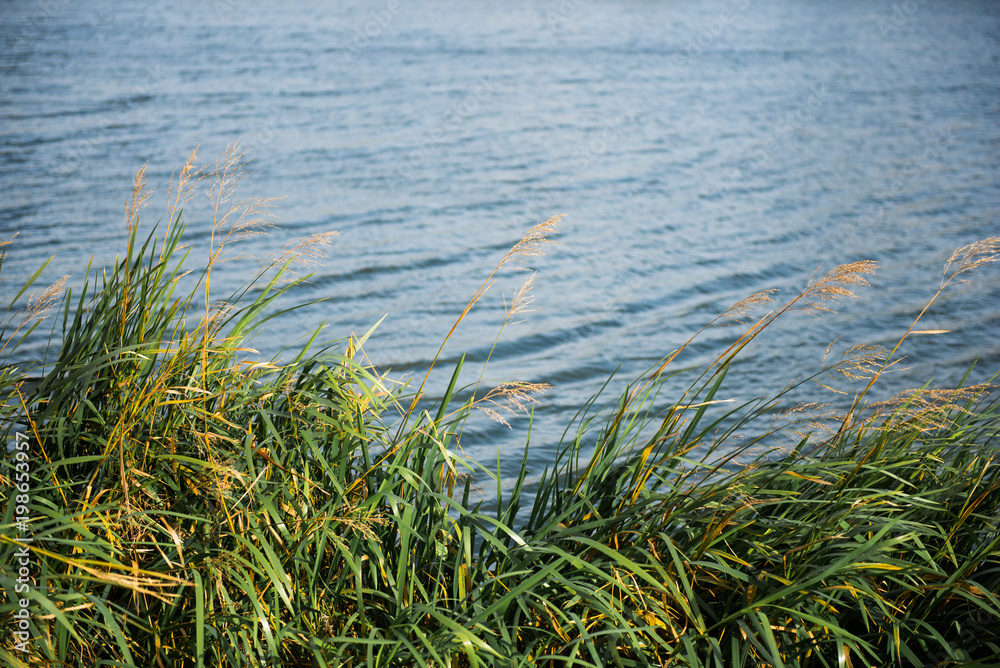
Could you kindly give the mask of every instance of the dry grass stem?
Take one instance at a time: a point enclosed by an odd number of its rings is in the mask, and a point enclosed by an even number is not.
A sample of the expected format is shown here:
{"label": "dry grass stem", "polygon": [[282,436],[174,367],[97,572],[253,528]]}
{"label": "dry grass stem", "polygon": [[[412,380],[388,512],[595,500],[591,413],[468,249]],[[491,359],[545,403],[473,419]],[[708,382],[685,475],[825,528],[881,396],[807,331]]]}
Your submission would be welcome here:
{"label": "dry grass stem", "polygon": [[675,407],[678,409],[685,409],[698,408],[706,406],[721,404],[735,403],[738,399],[722,399],[720,400],[714,400],[706,401],[690,404],[679,404]]}

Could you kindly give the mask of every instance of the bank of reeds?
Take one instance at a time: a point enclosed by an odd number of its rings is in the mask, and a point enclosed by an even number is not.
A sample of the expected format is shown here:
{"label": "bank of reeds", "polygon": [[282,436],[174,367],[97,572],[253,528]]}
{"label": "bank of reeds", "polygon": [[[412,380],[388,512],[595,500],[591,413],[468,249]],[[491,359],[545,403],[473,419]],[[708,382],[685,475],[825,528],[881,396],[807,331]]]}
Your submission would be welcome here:
{"label": "bank of reeds", "polygon": [[[500,485],[499,472],[458,455],[458,434],[472,410],[527,406],[536,387],[514,383],[489,391],[463,392],[460,363],[443,398],[432,403],[417,388],[396,386],[364,362],[363,337],[324,347],[311,341],[288,362],[254,363],[245,338],[273,317],[275,299],[298,283],[284,280],[296,249],[265,264],[258,275],[225,301],[211,295],[211,271],[241,234],[260,230],[267,201],[233,199],[240,157],[232,152],[204,184],[192,162],[180,173],[164,228],[141,236],[138,221],[146,193],[141,173],[127,211],[128,246],[115,266],[95,273],[54,312],[52,355],[36,368],[3,367],[2,436],[8,446],[0,474],[1,663],[14,666],[914,666],[993,665],[1000,652],[1000,416],[990,387],[916,391],[873,405],[865,396],[897,353],[863,348],[827,371],[865,378],[852,408],[812,428],[771,426],[779,396],[719,412],[727,369],[746,344],[788,311],[823,312],[864,284],[875,266],[865,262],[838,267],[781,306],[760,292],[719,317],[744,323],[745,331],[680,397],[662,396],[677,352],[633,382],[618,400],[603,405],[598,395],[569,423],[560,451],[529,496],[524,465],[512,489]],[[216,213],[207,267],[199,274],[183,275],[199,249],[184,248],[181,207],[194,186],[213,192]],[[26,301],[34,275],[3,320],[3,356],[17,359],[18,344],[57,301],[57,287]],[[961,248],[945,270],[942,289],[997,256],[1000,239]],[[540,250],[555,228],[555,219],[534,227],[498,266]],[[472,483],[497,489],[488,507],[472,502]],[[297,249],[310,252],[322,236]]]}

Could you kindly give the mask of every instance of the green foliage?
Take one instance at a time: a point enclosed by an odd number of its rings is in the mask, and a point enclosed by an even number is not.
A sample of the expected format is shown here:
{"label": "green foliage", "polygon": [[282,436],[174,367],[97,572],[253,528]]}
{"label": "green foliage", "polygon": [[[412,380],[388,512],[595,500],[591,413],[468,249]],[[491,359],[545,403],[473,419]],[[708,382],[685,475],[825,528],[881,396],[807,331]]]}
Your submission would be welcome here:
{"label": "green foliage", "polygon": [[[776,318],[794,309],[825,310],[873,268],[864,262],[839,268],[757,321],[675,401],[660,397],[674,353],[602,410],[596,397],[572,420],[557,456],[529,494],[525,459],[512,487],[502,486],[498,473],[455,454],[461,430],[473,409],[525,401],[532,388],[514,384],[483,394],[462,392],[459,362],[444,396],[428,409],[421,391],[393,385],[362,361],[364,337],[325,347],[305,346],[290,363],[250,364],[245,339],[273,315],[275,299],[297,283],[280,281],[288,262],[275,263],[220,305],[210,299],[211,268],[224,244],[213,240],[208,266],[187,290],[179,213],[162,236],[139,240],[135,205],[125,258],[62,302],[58,355],[30,372],[8,365],[0,375],[3,440],[30,443],[29,523],[18,526],[17,460],[10,449],[1,469],[0,624],[10,629],[18,609],[16,552],[30,551],[31,652],[20,652],[6,633],[0,655],[7,666],[715,666],[986,665],[1000,654],[1000,415],[987,387],[911,393],[895,404],[865,406],[862,394],[825,436],[766,426],[782,396],[720,412],[727,369],[742,348]],[[54,296],[52,291],[4,318],[4,354],[11,358]],[[831,369],[878,378],[890,359],[870,357]],[[496,482],[495,507],[473,502],[473,479]],[[550,220],[521,240],[530,252],[555,225]],[[770,296],[761,293],[723,315],[739,317]]]}

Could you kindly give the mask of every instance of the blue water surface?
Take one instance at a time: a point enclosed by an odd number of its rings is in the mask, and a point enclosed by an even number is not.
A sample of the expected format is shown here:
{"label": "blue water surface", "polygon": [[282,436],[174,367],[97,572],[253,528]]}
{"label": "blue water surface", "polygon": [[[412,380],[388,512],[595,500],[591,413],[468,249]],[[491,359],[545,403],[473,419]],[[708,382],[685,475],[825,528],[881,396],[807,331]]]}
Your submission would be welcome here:
{"label": "blue water surface", "polygon": [[[483,387],[513,379],[553,384],[537,406],[528,464],[537,471],[550,461],[567,419],[620,367],[608,398],[732,304],[757,291],[778,287],[778,301],[795,296],[816,272],[867,258],[880,262],[871,285],[821,318],[791,313],[747,348],[720,396],[738,403],[772,393],[819,369],[829,346],[828,361],[861,342],[892,347],[940,285],[942,267],[952,250],[1000,232],[1000,10],[989,0],[549,1],[486,3],[395,0],[279,3],[232,0],[144,3],[3,2],[0,40],[0,238],[18,234],[5,259],[1,295],[5,302],[45,258],[56,256],[47,278],[70,272],[78,285],[90,259],[102,267],[124,249],[123,209],[135,171],[143,164],[156,191],[143,217],[150,225],[163,215],[167,182],[195,146],[207,165],[237,138],[253,160],[242,193],[276,198],[280,228],[241,246],[247,255],[266,256],[301,236],[334,229],[341,232],[309,284],[281,303],[327,300],[272,322],[253,343],[268,358],[325,322],[327,339],[362,333],[386,315],[365,348],[371,360],[397,377],[421,378],[455,318],[504,253],[531,225],[563,213],[558,242],[523,265],[535,271],[533,311],[497,336],[507,303],[528,273],[506,269],[449,342],[431,388],[441,388],[459,355],[468,352],[468,383],[493,349]],[[978,358],[971,381],[987,381],[1000,367],[1000,270],[981,270],[939,297],[918,328],[949,332],[914,336],[899,349],[907,369],[885,377],[872,397],[883,398],[912,385],[954,386]],[[523,418],[508,427],[475,417],[463,437],[464,452],[490,462],[500,453],[505,471],[518,464],[526,432]],[[740,334],[737,328],[711,328],[678,361],[679,366],[705,364]],[[212,212],[201,197],[185,213],[194,258],[207,249]],[[244,259],[224,265],[215,273],[219,297],[243,282],[256,265]],[[814,383],[794,391],[788,401],[844,401]]]}

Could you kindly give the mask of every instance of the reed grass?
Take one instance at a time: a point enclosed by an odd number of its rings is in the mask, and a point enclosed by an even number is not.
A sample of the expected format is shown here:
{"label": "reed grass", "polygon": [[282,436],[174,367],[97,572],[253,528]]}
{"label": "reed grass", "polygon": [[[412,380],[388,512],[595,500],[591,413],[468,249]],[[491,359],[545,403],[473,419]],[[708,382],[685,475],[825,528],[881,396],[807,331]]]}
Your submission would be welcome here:
{"label": "reed grass", "polygon": [[[33,368],[9,364],[0,371],[3,440],[25,432],[30,466],[29,521],[18,524],[17,454],[9,447],[1,472],[0,625],[11,630],[18,607],[16,551],[30,551],[31,651],[23,653],[5,631],[0,661],[15,666],[983,666],[1000,657],[1000,413],[991,386],[912,391],[890,402],[869,402],[867,394],[899,352],[862,348],[823,371],[864,378],[866,388],[820,432],[807,425],[770,425],[785,392],[741,406],[724,403],[727,370],[745,346],[777,319],[798,310],[820,315],[867,284],[873,263],[839,266],[778,306],[771,291],[751,296],[709,324],[738,321],[746,330],[677,397],[662,396],[675,379],[672,363],[697,335],[606,404],[601,389],[569,422],[558,452],[531,494],[525,491],[527,450],[512,487],[502,484],[498,471],[459,455],[462,428],[474,409],[527,411],[540,387],[515,382],[488,389],[463,387],[461,361],[439,401],[389,380],[364,361],[365,336],[321,345],[317,334],[289,361],[254,362],[246,339],[278,313],[275,301],[303,279],[286,280],[299,252],[312,256],[328,236],[315,237],[271,260],[237,292],[220,301],[211,292],[212,268],[233,252],[236,237],[265,229],[268,200],[235,200],[242,156],[233,149],[206,180],[191,158],[172,185],[166,227],[139,235],[139,217],[148,194],[141,171],[126,212],[127,248],[114,267],[88,273],[79,295],[67,293],[54,317],[53,354]],[[3,321],[3,354],[9,361],[58,298],[63,282],[24,302],[41,269],[16,296]],[[183,247],[182,205],[198,186],[215,193],[211,245],[204,270],[187,275],[195,249]],[[558,219],[533,227],[488,277],[454,324],[458,326],[505,264],[545,248]],[[960,249],[949,263],[940,290],[997,257],[999,238]],[[495,499],[474,502],[473,483],[496,485]],[[530,282],[504,321],[524,310]]]}

